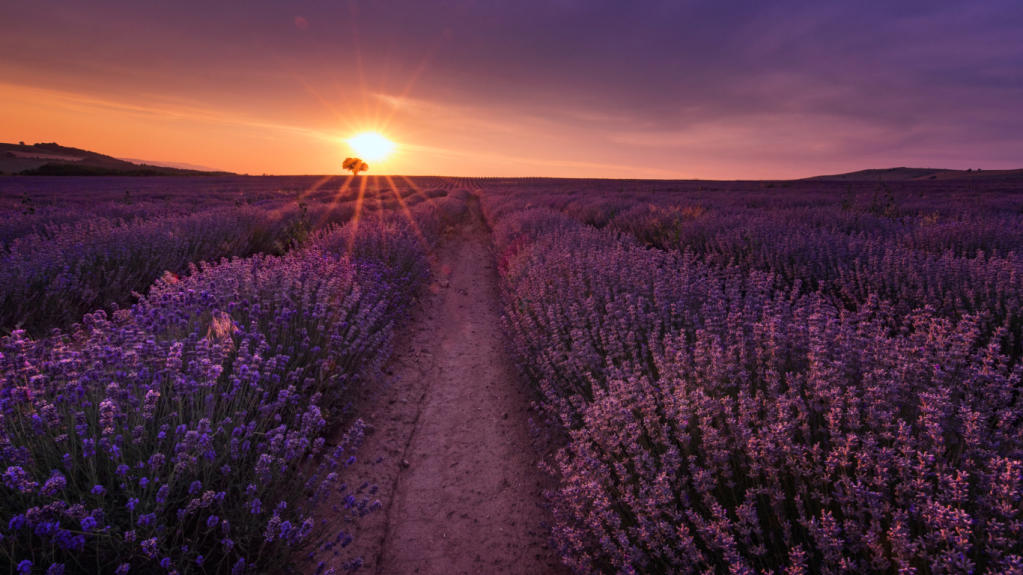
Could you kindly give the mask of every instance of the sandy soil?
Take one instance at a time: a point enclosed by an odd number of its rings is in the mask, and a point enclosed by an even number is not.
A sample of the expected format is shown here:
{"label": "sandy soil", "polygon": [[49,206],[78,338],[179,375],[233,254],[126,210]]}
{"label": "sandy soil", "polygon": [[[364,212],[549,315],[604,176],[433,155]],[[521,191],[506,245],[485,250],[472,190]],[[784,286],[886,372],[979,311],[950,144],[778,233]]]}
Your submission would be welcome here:
{"label": "sandy soil", "polygon": [[550,457],[534,449],[529,391],[506,354],[500,326],[499,294],[489,232],[474,201],[470,220],[448,235],[437,250],[433,281],[399,337],[384,383],[364,395],[357,410],[373,428],[360,451],[360,460],[346,480],[357,485],[365,481],[378,485],[383,509],[360,520],[347,556],[362,556],[365,562],[362,572],[440,574],[487,573],[534,574],[566,572],[549,546],[545,523],[551,518],[542,505],[542,491],[553,485],[536,467],[538,457]]}

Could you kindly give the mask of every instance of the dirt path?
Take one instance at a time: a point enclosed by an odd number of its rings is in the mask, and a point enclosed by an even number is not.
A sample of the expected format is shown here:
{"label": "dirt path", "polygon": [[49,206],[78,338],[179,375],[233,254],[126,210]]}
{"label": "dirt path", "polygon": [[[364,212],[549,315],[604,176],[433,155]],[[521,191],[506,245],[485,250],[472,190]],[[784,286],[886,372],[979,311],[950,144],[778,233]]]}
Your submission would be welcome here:
{"label": "dirt path", "polygon": [[551,518],[539,505],[549,480],[536,469],[537,456],[530,433],[530,393],[506,354],[500,326],[499,292],[488,230],[474,201],[470,220],[443,240],[438,251],[433,284],[421,299],[395,349],[385,384],[362,400],[359,411],[374,429],[363,445],[352,479],[378,485],[383,509],[360,520],[350,554],[364,557],[364,572],[439,574],[488,573],[536,574],[565,572],[547,543],[547,535],[541,524]]}

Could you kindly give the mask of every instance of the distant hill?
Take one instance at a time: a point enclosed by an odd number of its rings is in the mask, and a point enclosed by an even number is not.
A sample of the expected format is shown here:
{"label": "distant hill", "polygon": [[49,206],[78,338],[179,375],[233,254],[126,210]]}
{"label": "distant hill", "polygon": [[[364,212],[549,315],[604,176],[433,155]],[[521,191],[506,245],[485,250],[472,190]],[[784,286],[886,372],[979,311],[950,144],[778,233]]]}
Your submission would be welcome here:
{"label": "distant hill", "polygon": [[118,158],[124,161],[134,163],[134,164],[156,166],[196,171],[215,172],[222,171],[208,166],[179,162],[172,162],[145,160],[130,158]]}
{"label": "distant hill", "polygon": [[0,143],[0,172],[21,175],[68,176],[225,176],[234,174],[227,172],[190,169],[135,163],[90,151],[71,147],[61,146],[56,143],[39,143],[31,145]]}
{"label": "distant hill", "polygon": [[899,167],[884,169],[870,169],[842,174],[817,176],[803,179],[813,181],[875,181],[879,179],[887,181],[914,180],[943,180],[972,179],[1023,180],[1023,169],[1009,170],[954,170],[944,169]]}

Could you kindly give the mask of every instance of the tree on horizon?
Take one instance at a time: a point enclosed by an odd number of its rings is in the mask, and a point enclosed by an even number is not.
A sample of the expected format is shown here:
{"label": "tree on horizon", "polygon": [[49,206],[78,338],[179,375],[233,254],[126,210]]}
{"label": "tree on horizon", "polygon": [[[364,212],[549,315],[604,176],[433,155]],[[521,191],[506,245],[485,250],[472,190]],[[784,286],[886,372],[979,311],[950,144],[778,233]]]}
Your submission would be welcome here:
{"label": "tree on horizon", "polygon": [[353,176],[357,175],[361,172],[364,172],[368,170],[368,165],[359,158],[346,158],[342,165],[343,169],[352,171]]}

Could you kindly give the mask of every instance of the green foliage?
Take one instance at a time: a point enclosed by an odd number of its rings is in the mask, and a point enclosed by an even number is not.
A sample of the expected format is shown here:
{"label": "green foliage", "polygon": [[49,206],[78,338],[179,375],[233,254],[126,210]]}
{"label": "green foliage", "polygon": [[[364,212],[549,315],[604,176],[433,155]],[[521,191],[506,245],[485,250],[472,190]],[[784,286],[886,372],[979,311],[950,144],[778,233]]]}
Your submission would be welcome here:
{"label": "green foliage", "polygon": [[841,203],[841,210],[844,212],[852,212],[854,208],[855,200],[855,194],[851,186],[847,186],[847,192],[843,199]]}
{"label": "green foliage", "polygon": [[30,197],[25,192],[21,199],[21,204],[24,206],[23,211],[23,215],[30,215],[35,214],[35,208]]}
{"label": "green foliage", "polygon": [[19,175],[34,176],[111,176],[134,177],[175,176],[222,176],[231,174],[223,172],[207,172],[150,166],[140,167],[136,169],[121,169],[64,163],[48,163],[34,169],[24,170],[18,173]]}
{"label": "green foliage", "polygon": [[888,185],[879,178],[878,185],[876,189],[870,205],[867,211],[872,215],[893,219],[899,219],[899,207],[893,191]]}
{"label": "green foliage", "polygon": [[308,204],[300,199],[297,204],[299,209],[300,214],[299,218],[291,220],[283,232],[274,243],[274,251],[279,254],[286,253],[290,247],[297,246],[303,246],[307,244],[311,233],[311,226],[308,216]]}

